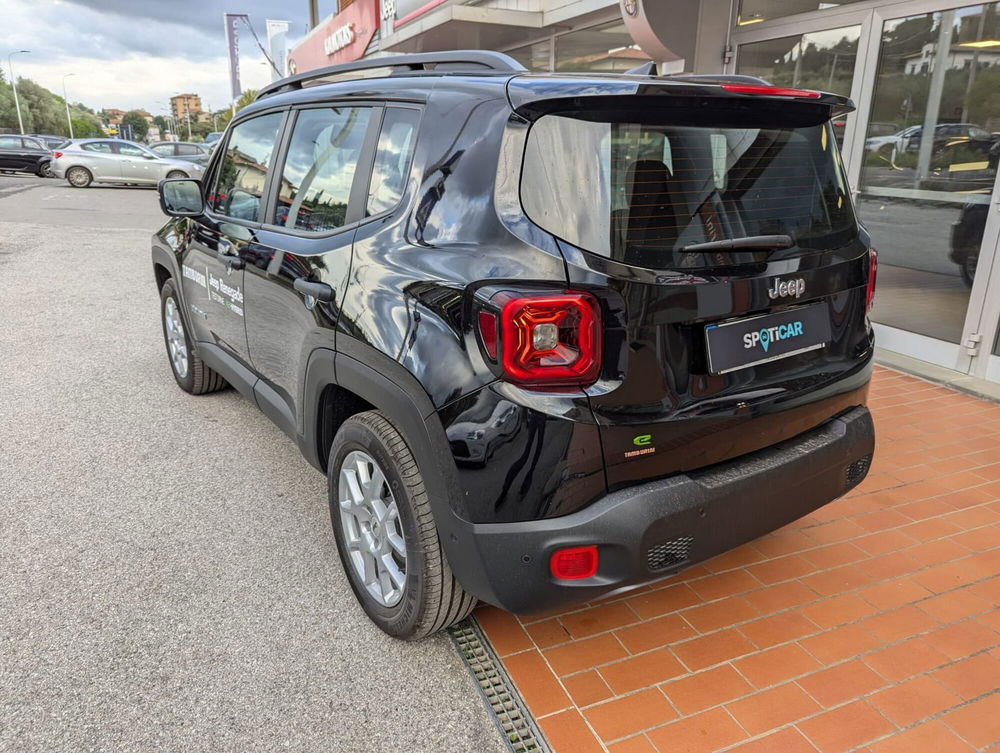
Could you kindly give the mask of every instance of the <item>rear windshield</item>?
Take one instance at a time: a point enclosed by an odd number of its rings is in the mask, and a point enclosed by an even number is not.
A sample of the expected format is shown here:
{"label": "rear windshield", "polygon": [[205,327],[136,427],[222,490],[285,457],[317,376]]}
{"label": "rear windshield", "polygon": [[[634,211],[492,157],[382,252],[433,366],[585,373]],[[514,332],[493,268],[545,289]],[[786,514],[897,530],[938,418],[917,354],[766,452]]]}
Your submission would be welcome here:
{"label": "rear windshield", "polygon": [[520,193],[524,209],[531,220],[568,243],[631,265],[656,269],[701,267],[762,258],[760,253],[734,253],[728,258],[683,249],[693,244],[765,235],[789,235],[799,249],[827,250],[847,245],[858,232],[839,154],[829,124],[761,128],[621,122],[560,114],[542,116],[529,131]]}

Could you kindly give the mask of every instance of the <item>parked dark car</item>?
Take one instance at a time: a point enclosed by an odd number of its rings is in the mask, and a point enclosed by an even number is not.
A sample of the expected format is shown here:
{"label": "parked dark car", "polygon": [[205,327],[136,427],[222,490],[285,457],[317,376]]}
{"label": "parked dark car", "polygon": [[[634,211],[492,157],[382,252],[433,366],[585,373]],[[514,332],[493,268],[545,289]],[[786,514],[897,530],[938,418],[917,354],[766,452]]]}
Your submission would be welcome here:
{"label": "parked dark car", "polygon": [[151,143],[148,147],[155,153],[163,157],[174,158],[203,165],[207,164],[212,152],[210,145],[193,142],[180,142],[164,141]]}
{"label": "parked dark car", "polygon": [[30,137],[41,142],[45,147],[51,151],[69,145],[71,140],[62,136],[42,134],[26,134]]}
{"label": "parked dark car", "polygon": [[952,226],[949,259],[958,265],[964,283],[971,288],[974,282],[981,246],[989,211],[989,193],[971,196],[962,208],[958,219]]}
{"label": "parked dark car", "polygon": [[[160,184],[160,203],[171,219],[152,239],[152,256],[169,362],[179,388],[196,395],[234,386],[285,431],[313,466],[327,474],[332,525],[348,580],[370,618],[388,634],[411,639],[438,631],[469,614],[478,599],[523,614],[556,610],[657,580],[789,523],[853,489],[869,472],[875,433],[866,403],[874,344],[870,321],[877,257],[855,214],[830,123],[853,106],[841,96],[774,87],[750,76],[532,75],[505,54],[467,51],[379,58],[298,74],[269,85],[233,120],[201,181],[168,179]],[[347,74],[387,67],[392,75],[352,79]]]}
{"label": "parked dark car", "polygon": [[52,153],[38,140],[31,137],[15,135],[0,135],[0,171],[9,172],[26,172],[33,173],[41,177],[50,177],[49,166],[52,159]]}

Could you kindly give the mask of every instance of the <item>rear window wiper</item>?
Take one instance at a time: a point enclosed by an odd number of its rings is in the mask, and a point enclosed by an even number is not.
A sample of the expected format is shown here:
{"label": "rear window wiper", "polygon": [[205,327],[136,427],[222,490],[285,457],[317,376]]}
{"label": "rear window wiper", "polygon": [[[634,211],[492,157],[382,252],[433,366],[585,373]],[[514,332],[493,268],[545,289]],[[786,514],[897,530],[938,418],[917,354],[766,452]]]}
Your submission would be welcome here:
{"label": "rear window wiper", "polygon": [[682,248],[680,252],[708,252],[744,249],[754,249],[789,248],[794,245],[793,239],[787,235],[758,235],[724,240],[690,244]]}

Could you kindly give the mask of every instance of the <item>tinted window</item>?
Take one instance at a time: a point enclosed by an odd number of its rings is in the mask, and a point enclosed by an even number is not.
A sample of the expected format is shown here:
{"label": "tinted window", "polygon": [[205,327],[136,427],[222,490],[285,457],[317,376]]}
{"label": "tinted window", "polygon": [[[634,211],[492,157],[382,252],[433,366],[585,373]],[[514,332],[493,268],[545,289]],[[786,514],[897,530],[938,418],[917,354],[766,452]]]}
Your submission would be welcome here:
{"label": "tinted window", "polygon": [[301,110],[295,124],[281,180],[274,220],[276,225],[314,232],[331,231],[345,224],[349,199],[358,162],[371,116],[371,109],[363,106]]}
{"label": "tinted window", "polygon": [[200,152],[199,148],[193,145],[185,144],[177,144],[176,147],[176,153],[180,155],[188,155],[199,154]]}
{"label": "tinted window", "polygon": [[5,149],[21,149],[21,141],[18,137],[0,136],[0,148]]}
{"label": "tinted window", "polygon": [[241,123],[232,130],[226,148],[214,194],[209,196],[209,203],[213,210],[229,217],[254,222],[258,221],[262,194],[276,139],[283,113],[271,113]]}
{"label": "tinted window", "polygon": [[151,148],[153,151],[162,156],[169,156],[173,154],[173,145],[169,144],[159,144],[161,145],[156,145]]}
{"label": "tinted window", "polygon": [[45,150],[45,147],[38,141],[33,139],[25,138],[21,140],[23,141],[24,147],[28,149],[39,150]]}
{"label": "tinted window", "polygon": [[82,149],[89,151],[107,153],[111,153],[112,151],[111,145],[107,142],[89,142],[81,145]]}
{"label": "tinted window", "polygon": [[387,108],[384,116],[370,185],[367,210],[369,216],[394,208],[402,196],[414,145],[417,126],[420,114],[418,110],[399,108]]}
{"label": "tinted window", "polygon": [[637,266],[652,268],[694,268],[718,264],[703,253],[686,252],[686,245],[760,235],[788,235],[802,248],[829,249],[847,244],[857,232],[846,181],[829,124],[801,127],[727,127],[724,115],[717,126],[689,126],[652,122],[598,121],[551,115],[539,119],[530,131],[524,161],[521,194],[524,210],[534,222],[574,245]]}

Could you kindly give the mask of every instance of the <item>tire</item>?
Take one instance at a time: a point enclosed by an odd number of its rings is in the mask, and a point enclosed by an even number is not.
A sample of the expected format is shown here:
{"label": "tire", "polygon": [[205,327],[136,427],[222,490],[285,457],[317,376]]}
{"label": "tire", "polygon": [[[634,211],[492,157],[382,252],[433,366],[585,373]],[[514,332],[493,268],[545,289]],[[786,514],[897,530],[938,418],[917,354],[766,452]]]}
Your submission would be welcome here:
{"label": "tire", "polygon": [[960,266],[961,276],[966,286],[970,288],[973,286],[978,262],[978,249],[967,252]]}
{"label": "tire", "polygon": [[93,174],[85,167],[75,166],[68,169],[65,176],[68,183],[75,188],[86,188],[93,182]]}
{"label": "tire", "polygon": [[180,170],[171,170],[166,176],[167,179],[182,178],[188,178],[189,176],[184,172]]}
{"label": "tire", "polygon": [[40,165],[37,173],[38,177],[47,178],[54,178],[55,176],[51,169],[50,162],[46,162]]}
{"label": "tire", "polygon": [[[328,488],[331,518],[339,554],[346,574],[359,603],[372,621],[389,636],[409,640],[420,639],[444,629],[468,616],[476,605],[476,599],[465,592],[452,573],[442,549],[422,475],[403,437],[381,412],[371,411],[354,415],[344,422],[333,441],[328,463]],[[363,575],[361,546],[348,544],[348,537],[362,546],[367,539],[362,532],[364,511],[353,517],[349,482],[343,477],[353,473],[355,479],[363,479],[359,463],[366,465],[371,478],[378,482],[377,465],[386,483],[354,509],[366,507],[370,513],[375,507],[368,500],[377,500],[387,508],[381,521],[371,515],[378,525],[369,527],[367,541],[381,543],[379,558],[390,557],[403,581],[398,594],[381,599],[370,592]],[[401,569],[398,548],[406,552]],[[358,484],[356,488],[364,493],[366,485]],[[342,488],[346,502],[341,504]],[[396,514],[391,513],[393,500]]]}
{"label": "tire", "polygon": [[[180,312],[180,304],[173,279],[167,279],[161,290],[161,320],[169,363],[176,382],[181,389],[191,394],[198,395],[214,392],[225,388],[227,384],[224,379],[205,364],[194,351]],[[183,343],[183,358],[176,355],[176,350]]]}

